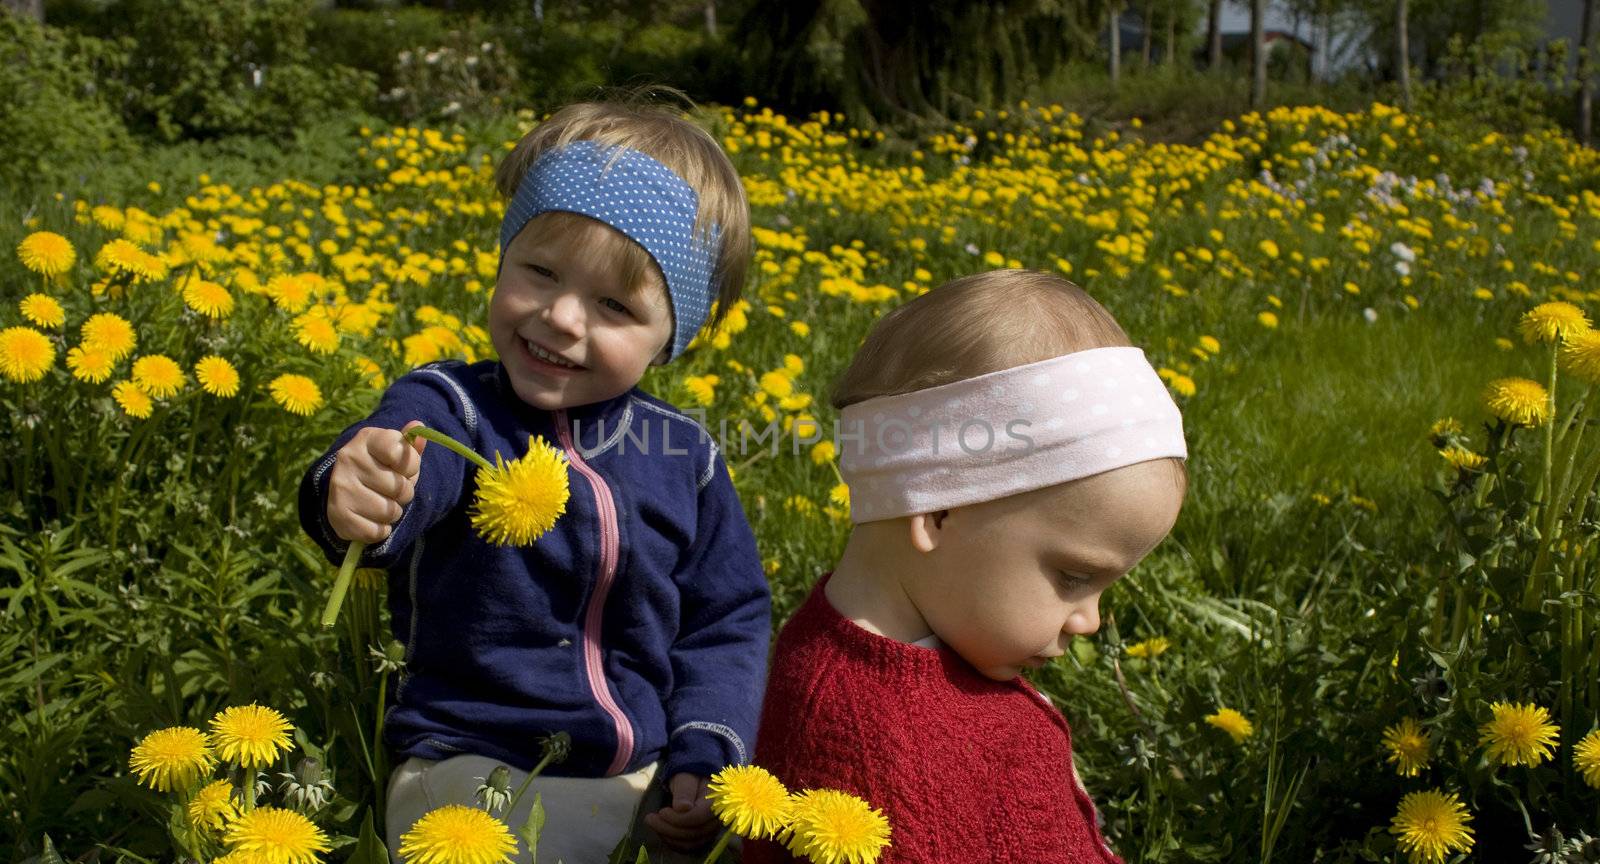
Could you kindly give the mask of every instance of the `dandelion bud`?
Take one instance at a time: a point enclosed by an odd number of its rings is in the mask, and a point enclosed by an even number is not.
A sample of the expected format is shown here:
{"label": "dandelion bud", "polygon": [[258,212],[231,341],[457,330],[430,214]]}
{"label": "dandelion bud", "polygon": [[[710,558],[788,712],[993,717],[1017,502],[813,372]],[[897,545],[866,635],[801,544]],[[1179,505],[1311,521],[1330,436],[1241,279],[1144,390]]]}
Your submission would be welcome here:
{"label": "dandelion bud", "polygon": [[565,732],[559,732],[541,739],[541,745],[543,749],[543,757],[547,759],[553,764],[562,763],[571,753],[571,735]]}
{"label": "dandelion bud", "polygon": [[477,778],[484,781],[477,789],[475,795],[475,802],[492,815],[497,815],[509,805],[511,796],[509,767],[500,764],[490,774],[487,779]]}
{"label": "dandelion bud", "polygon": [[369,654],[372,659],[375,673],[382,674],[397,672],[405,667],[405,646],[397,640],[392,640],[382,651],[375,647],[369,647]]}

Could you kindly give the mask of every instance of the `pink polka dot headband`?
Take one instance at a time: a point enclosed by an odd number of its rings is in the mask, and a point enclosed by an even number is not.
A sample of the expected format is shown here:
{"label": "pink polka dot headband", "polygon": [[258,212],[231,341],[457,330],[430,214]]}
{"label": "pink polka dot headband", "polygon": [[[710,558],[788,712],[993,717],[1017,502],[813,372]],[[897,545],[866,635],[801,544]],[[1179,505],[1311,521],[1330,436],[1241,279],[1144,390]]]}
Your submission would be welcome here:
{"label": "pink polka dot headband", "polygon": [[852,523],[877,521],[993,500],[1163,457],[1187,458],[1181,414],[1164,384],[1138,347],[1114,347],[1087,350],[918,391],[862,401],[842,410],[837,437],[841,455],[841,473],[850,490]]}

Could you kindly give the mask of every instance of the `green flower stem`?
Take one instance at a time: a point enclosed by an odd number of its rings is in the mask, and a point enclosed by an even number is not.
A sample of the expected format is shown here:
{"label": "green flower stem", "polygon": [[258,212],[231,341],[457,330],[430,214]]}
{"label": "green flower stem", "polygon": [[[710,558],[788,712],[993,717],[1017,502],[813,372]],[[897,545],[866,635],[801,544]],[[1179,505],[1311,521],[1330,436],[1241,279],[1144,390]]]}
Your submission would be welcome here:
{"label": "green flower stem", "polygon": [[714,864],[728,845],[732,834],[731,829],[723,832],[704,860],[704,864]]}
{"label": "green flower stem", "polygon": [[555,759],[556,752],[547,752],[544,757],[527,776],[503,812],[509,818],[534,779]]}
{"label": "green flower stem", "polygon": [[[351,540],[321,618],[321,625],[325,630],[334,626],[357,565],[367,544]],[[479,454],[445,434],[424,426],[416,426],[402,433],[407,444],[417,437],[436,443],[466,458],[484,470],[493,470],[493,466]]]}
{"label": "green flower stem", "polygon": [[1550,500],[1550,490],[1555,429],[1557,414],[1556,392],[1557,376],[1557,360],[1559,340],[1551,344],[1549,364],[1547,401],[1548,416],[1545,426],[1545,443],[1543,455],[1543,470],[1539,484],[1535,491],[1534,504]]}

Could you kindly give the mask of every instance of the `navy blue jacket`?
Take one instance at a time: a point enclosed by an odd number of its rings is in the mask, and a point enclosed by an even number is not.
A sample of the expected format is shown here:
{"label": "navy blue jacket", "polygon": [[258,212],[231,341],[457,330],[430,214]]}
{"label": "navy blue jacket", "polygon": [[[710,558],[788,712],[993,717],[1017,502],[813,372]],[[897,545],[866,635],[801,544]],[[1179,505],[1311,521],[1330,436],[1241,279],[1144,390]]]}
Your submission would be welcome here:
{"label": "navy blue jacket", "polygon": [[348,548],[325,521],[328,485],[337,451],[363,426],[399,429],[414,418],[463,442],[493,462],[496,451],[511,459],[525,454],[532,434],[566,451],[571,497],[552,531],[526,547],[494,546],[476,534],[468,521],[476,469],[440,445],[425,446],[415,493],[388,540],[365,550],[362,565],[387,569],[392,629],[406,648],[406,663],[385,718],[386,741],[398,755],[436,759],[474,752],[528,771],[540,758],[540,737],[561,730],[573,736],[572,755],[548,774],[595,777],[634,771],[659,758],[666,777],[682,771],[707,776],[752,757],[770,645],[770,595],[755,540],[716,443],[697,422],[637,388],[610,400],[548,413],[519,400],[501,363],[448,361],[420,367],[391,384],[373,415],[345,430],[309,469],[300,486],[301,525],[335,564]]}

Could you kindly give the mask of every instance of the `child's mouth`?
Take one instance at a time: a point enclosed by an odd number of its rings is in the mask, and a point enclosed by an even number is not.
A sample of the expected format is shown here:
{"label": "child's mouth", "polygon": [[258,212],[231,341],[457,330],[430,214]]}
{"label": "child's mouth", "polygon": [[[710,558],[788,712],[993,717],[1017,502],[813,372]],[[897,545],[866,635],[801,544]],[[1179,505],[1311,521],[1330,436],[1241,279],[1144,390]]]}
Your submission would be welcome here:
{"label": "child's mouth", "polygon": [[530,340],[518,337],[524,358],[533,369],[551,374],[569,375],[584,371],[584,367],[577,365],[543,348]]}

